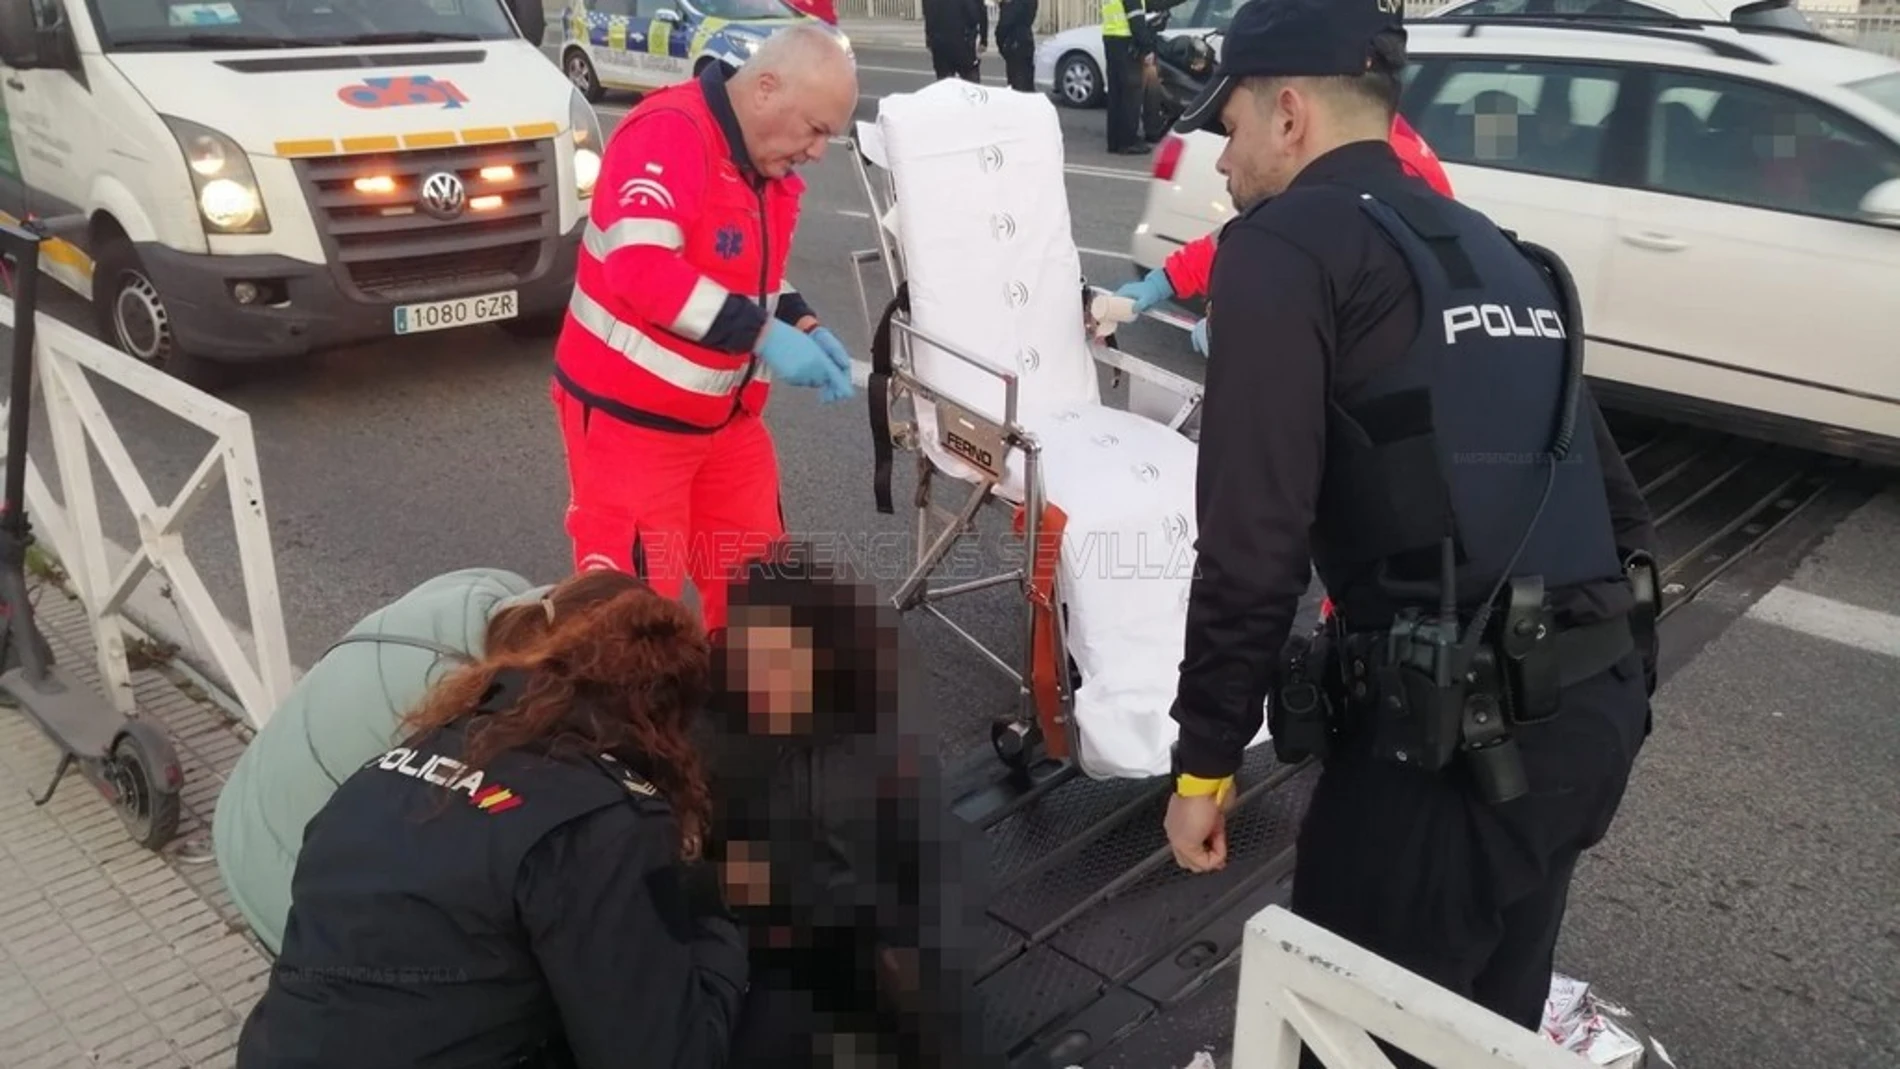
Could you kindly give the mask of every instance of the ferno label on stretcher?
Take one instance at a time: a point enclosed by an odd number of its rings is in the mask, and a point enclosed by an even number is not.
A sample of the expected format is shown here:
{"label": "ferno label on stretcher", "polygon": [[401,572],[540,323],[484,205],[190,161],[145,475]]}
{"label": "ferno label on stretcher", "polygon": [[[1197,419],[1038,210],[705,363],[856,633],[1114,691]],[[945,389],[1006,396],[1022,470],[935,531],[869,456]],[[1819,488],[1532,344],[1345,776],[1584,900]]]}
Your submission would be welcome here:
{"label": "ferno label on stretcher", "polygon": [[941,400],[936,403],[940,443],[946,450],[978,468],[987,475],[1000,481],[1003,477],[1008,445],[999,429],[989,422],[975,418],[964,409],[950,402]]}

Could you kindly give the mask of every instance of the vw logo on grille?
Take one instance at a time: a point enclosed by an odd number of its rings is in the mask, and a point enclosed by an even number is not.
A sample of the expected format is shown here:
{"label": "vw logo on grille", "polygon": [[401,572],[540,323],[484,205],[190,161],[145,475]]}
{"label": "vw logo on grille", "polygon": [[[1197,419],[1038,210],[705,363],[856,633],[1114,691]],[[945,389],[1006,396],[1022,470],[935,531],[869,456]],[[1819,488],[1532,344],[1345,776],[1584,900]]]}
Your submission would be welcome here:
{"label": "vw logo on grille", "polygon": [[440,171],[426,175],[420,186],[421,206],[426,213],[437,219],[449,220],[459,217],[464,210],[466,198],[465,187],[459,177],[453,173]]}

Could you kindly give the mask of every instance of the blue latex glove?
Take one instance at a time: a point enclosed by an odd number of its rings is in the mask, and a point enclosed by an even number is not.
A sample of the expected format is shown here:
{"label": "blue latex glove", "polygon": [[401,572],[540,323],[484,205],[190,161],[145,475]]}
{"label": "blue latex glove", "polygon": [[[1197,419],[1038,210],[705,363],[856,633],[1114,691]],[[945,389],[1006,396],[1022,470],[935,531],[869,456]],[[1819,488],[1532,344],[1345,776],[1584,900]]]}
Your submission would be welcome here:
{"label": "blue latex glove", "polygon": [[814,337],[775,318],[770,323],[755,351],[769,367],[775,379],[794,385],[823,389],[827,397],[850,396],[852,388],[848,368],[841,368]]}
{"label": "blue latex glove", "polygon": [[1191,342],[1195,351],[1204,357],[1208,356],[1208,340],[1207,336],[1208,320],[1204,317],[1197,321],[1191,331]]}
{"label": "blue latex glove", "polygon": [[822,388],[820,396],[823,403],[831,403],[851,398],[854,393],[851,375],[853,361],[841,341],[828,328],[818,327],[810,335],[831,361],[843,374],[842,387],[835,383],[829,383]]}
{"label": "blue latex glove", "polygon": [[1145,312],[1174,296],[1174,290],[1164,269],[1156,268],[1141,279],[1124,285],[1116,291],[1116,296],[1133,300],[1137,314]]}

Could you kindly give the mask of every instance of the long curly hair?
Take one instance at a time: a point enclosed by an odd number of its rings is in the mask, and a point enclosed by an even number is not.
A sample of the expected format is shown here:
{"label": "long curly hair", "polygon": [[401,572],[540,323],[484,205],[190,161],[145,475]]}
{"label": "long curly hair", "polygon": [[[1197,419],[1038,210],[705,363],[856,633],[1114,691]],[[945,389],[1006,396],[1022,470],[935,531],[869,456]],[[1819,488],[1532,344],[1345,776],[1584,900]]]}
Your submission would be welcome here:
{"label": "long curly hair", "polygon": [[526,749],[570,758],[610,752],[641,771],[670,803],[680,826],[682,857],[697,859],[712,808],[705,772],[690,731],[710,697],[710,648],[700,620],[682,604],[657,594],[632,575],[602,570],[571,577],[538,603],[509,607],[491,621],[485,657],[443,679],[403,723],[412,738],[473,716],[504,673],[519,672],[527,678],[518,701],[504,710],[474,717],[460,761],[471,769],[481,769],[502,752]]}

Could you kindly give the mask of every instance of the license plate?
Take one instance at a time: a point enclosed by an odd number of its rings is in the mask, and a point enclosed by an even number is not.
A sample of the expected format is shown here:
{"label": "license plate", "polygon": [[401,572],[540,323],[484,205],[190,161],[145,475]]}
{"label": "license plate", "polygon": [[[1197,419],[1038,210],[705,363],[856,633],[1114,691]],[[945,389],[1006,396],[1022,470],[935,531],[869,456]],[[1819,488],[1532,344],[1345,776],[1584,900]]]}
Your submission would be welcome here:
{"label": "license plate", "polygon": [[449,300],[397,306],[394,310],[394,332],[399,335],[454,328],[514,318],[519,314],[516,290]]}

